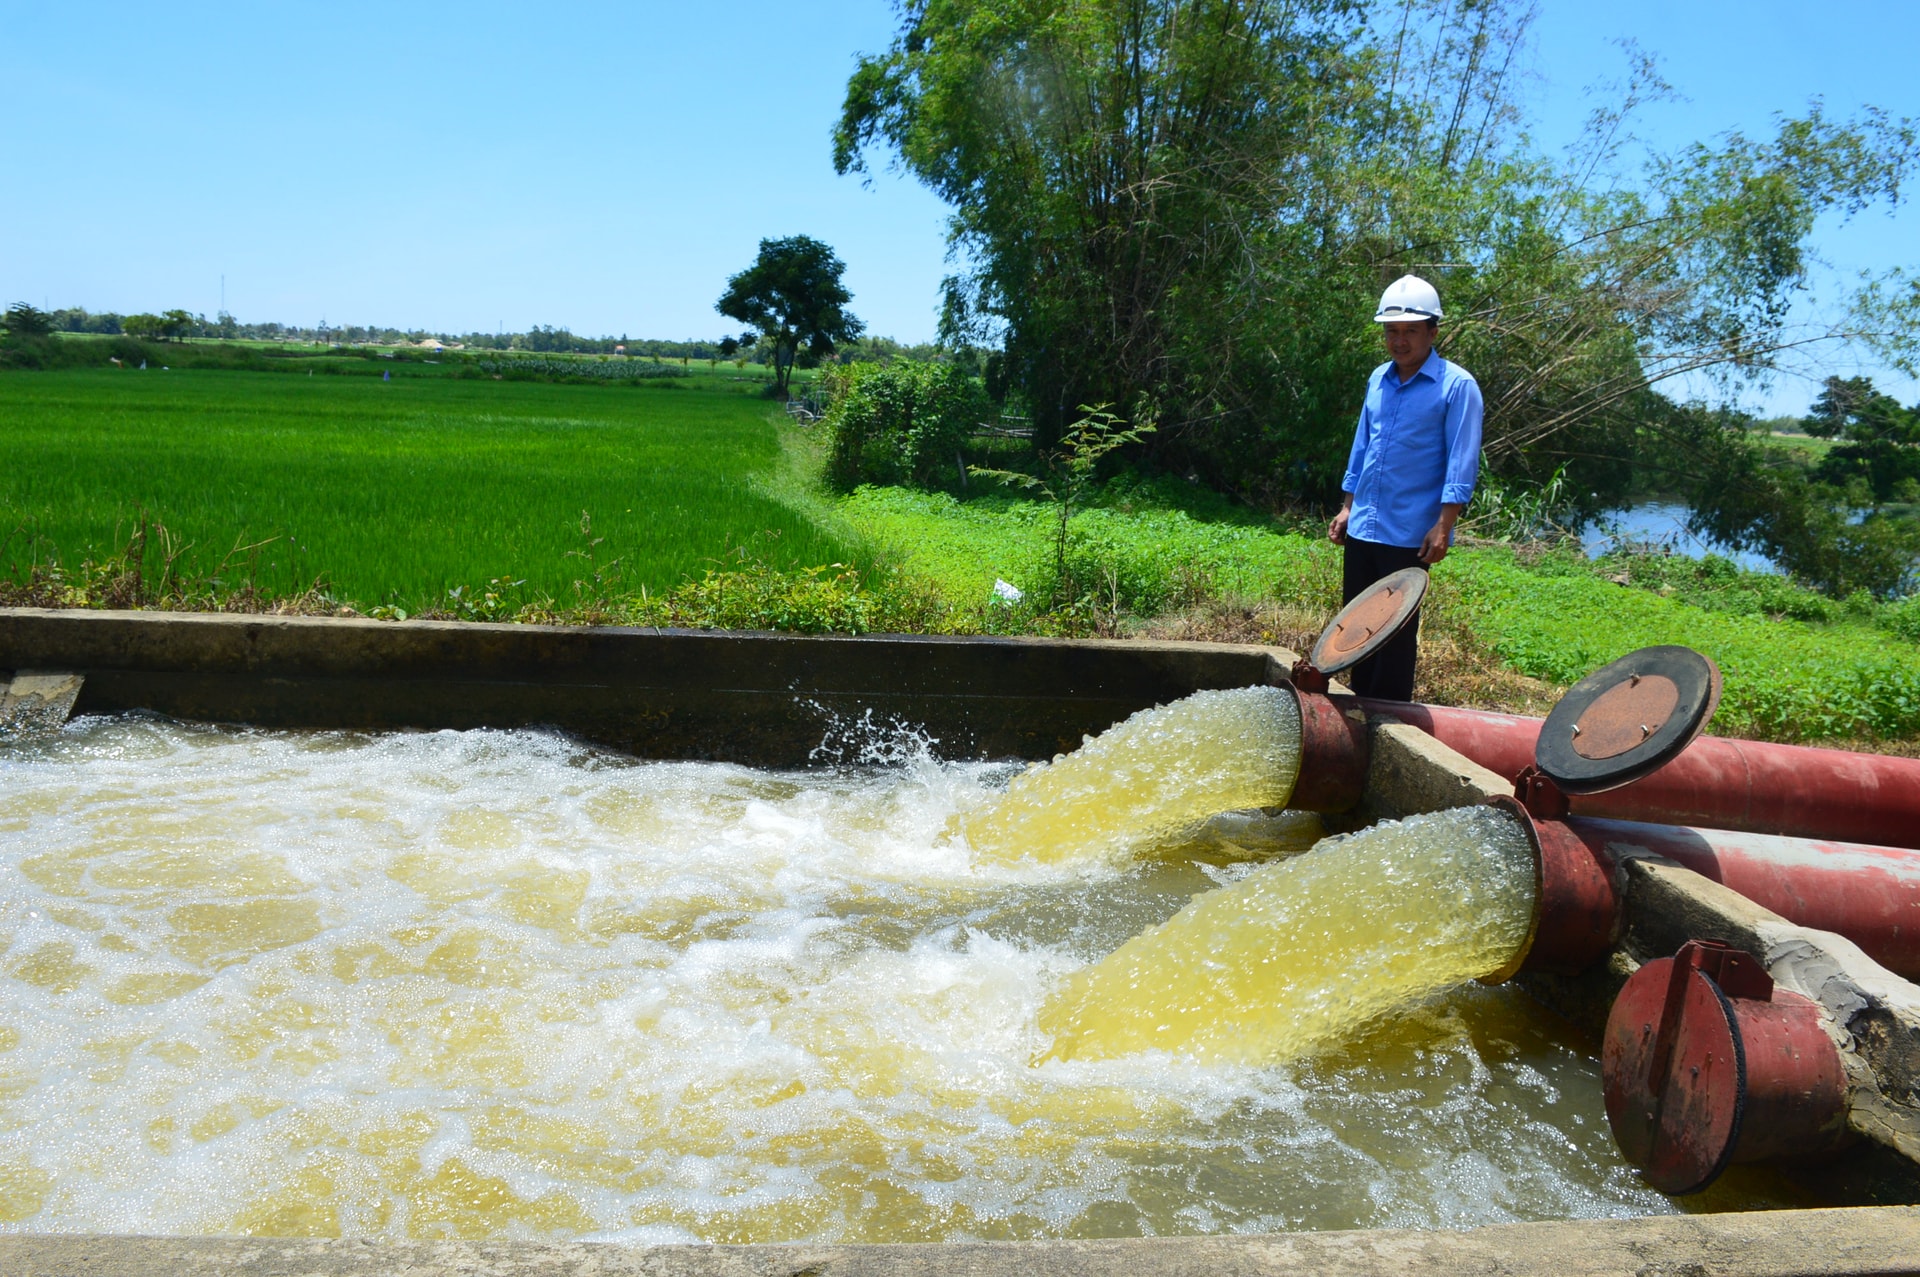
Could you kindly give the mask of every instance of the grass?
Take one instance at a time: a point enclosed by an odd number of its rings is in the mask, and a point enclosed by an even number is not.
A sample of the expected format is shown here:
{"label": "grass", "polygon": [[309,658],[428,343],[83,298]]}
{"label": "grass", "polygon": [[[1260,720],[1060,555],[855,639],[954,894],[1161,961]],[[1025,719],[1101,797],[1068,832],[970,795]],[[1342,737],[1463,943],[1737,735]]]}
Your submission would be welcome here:
{"label": "grass", "polygon": [[675,380],[672,387],[582,386],[423,378],[308,377],[270,373],[155,370],[31,373],[0,377],[0,573],[16,579],[50,561],[71,570],[122,551],[145,517],[147,571],[171,555],[174,573],[279,597],[319,589],[336,601],[417,611],[494,587],[520,600],[623,591],[664,591],[727,561],[740,547],[781,568],[856,560],[857,549],[768,494],[761,483],[782,461],[772,410],[751,381],[734,385],[718,375]]}
{"label": "grass", "polygon": [[1522,673],[1565,684],[1635,648],[1666,643],[1686,644],[1716,661],[1725,677],[1725,694],[1714,725],[1719,733],[1777,740],[1896,740],[1920,737],[1920,646],[1861,616],[1805,622],[1741,610],[1710,610],[1648,590],[1628,588],[1603,575],[1607,569],[1567,555],[1551,555],[1526,564],[1510,550],[1489,549],[1450,557],[1434,575],[1447,586],[1442,604],[1469,618],[1474,631],[1501,660]]}
{"label": "grass", "polygon": [[1761,437],[1764,442],[1772,446],[1807,453],[1811,461],[1816,461],[1825,456],[1835,445],[1835,441],[1802,434],[1770,433]]}
{"label": "grass", "polygon": [[[1723,560],[1699,564],[1660,558],[1590,562],[1568,551],[1546,554],[1488,546],[1456,549],[1435,571],[1423,622],[1423,661],[1416,696],[1430,701],[1541,714],[1565,686],[1637,647],[1676,642],[1699,650],[1721,665],[1727,687],[1714,729],[1723,734],[1792,741],[1900,742],[1920,737],[1920,602],[1888,607],[1863,599],[1834,604],[1768,575],[1742,572]],[[1096,509],[1074,516],[1068,555],[1085,623],[1096,632],[1275,643],[1303,651],[1338,606],[1338,551],[1316,533],[1242,523],[1220,523],[1144,503],[1130,510]],[[901,554],[903,565],[951,596],[981,600],[996,577],[1045,590],[1049,557],[1044,506],[995,498],[966,501],[893,489],[861,489],[842,505],[855,527]]]}
{"label": "grass", "polygon": [[1068,528],[1068,582],[1053,581],[1055,526],[1051,506],[992,494],[962,503],[949,495],[894,488],[861,488],[842,501],[840,510],[857,531],[901,556],[911,569],[957,600],[985,602],[1001,579],[1030,596],[1084,597],[1116,627],[1123,616],[1148,617],[1210,598],[1280,598],[1317,608],[1338,607],[1338,559],[1332,547],[1308,537],[1278,535],[1272,524],[1231,508],[1216,510],[1164,485],[1109,487],[1101,505],[1075,513]]}
{"label": "grass", "polygon": [[[539,620],[802,630],[1131,635],[1262,642],[1303,650],[1338,606],[1339,553],[1315,527],[1281,525],[1173,479],[1114,481],[1069,523],[1065,579],[1054,580],[1053,509],[975,486],[971,500],[888,487],[836,497],[817,487],[820,440],[784,422],[755,373],[693,365],[689,375],[641,385],[527,384],[396,368],[394,379],[219,370],[43,372],[0,376],[0,599],[91,605],[237,606]],[[1831,600],[1726,562],[1643,556],[1589,562],[1572,553],[1466,545],[1436,570],[1423,624],[1420,699],[1538,714],[1584,673],[1639,646],[1683,642],[1718,661],[1727,679],[1717,732],[1909,750],[1920,746],[1920,601]],[[1025,592],[1018,604],[995,598],[998,580]],[[357,373],[371,361],[327,355]]]}

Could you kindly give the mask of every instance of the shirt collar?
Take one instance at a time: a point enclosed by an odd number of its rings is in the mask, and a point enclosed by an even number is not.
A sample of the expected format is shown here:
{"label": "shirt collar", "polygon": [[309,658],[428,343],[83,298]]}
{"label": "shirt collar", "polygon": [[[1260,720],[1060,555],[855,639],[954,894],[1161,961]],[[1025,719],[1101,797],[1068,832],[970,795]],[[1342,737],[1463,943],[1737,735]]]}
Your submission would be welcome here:
{"label": "shirt collar", "polygon": [[1430,349],[1427,358],[1409,381],[1401,384],[1410,384],[1413,379],[1425,377],[1437,383],[1441,380],[1444,361],[1438,354],[1437,349]]}

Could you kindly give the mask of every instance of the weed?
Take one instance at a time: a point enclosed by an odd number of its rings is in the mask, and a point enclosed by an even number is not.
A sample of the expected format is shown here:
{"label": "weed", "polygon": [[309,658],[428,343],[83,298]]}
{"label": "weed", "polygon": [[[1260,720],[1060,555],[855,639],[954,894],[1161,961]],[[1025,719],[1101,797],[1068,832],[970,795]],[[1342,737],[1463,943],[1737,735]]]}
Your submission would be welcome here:
{"label": "weed", "polygon": [[[1052,606],[1087,604],[1094,597],[1091,589],[1077,589],[1068,556],[1069,527],[1075,510],[1083,505],[1094,484],[1099,463],[1112,452],[1155,430],[1153,423],[1132,424],[1107,410],[1108,405],[1081,406],[1082,416],[1064,431],[1059,447],[1042,452],[1039,459],[1051,480],[1017,471],[969,466],[969,473],[1037,493],[1052,505],[1055,517],[1053,574],[1049,589]],[[1097,572],[1090,578],[1082,577],[1081,586],[1093,586],[1101,574]],[[1119,593],[1117,579],[1112,584],[1117,618]]]}

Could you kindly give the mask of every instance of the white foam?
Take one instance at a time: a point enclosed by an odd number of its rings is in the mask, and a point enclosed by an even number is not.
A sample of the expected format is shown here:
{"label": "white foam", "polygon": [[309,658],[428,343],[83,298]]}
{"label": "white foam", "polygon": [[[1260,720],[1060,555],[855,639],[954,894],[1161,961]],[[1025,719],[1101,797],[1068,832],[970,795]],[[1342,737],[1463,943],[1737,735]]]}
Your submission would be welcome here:
{"label": "white foam", "polygon": [[[1033,1067],[1039,1006],[1088,957],[1086,936],[1121,936],[1169,916],[1219,865],[976,863],[948,823],[996,797],[1008,768],[938,762],[924,737],[841,742],[841,766],[798,774],[622,759],[543,733],[297,734],[223,730],[128,718],[80,721],[50,743],[0,753],[0,1229],[183,1233],[302,1231],[378,1236],[579,1236],[636,1242],[1061,1235],[1362,1224],[1383,1214],[1430,1222],[1664,1209],[1662,1200],[1613,1172],[1604,1124],[1569,1121],[1598,1095],[1591,1065],[1529,1029],[1499,993],[1462,995],[1525,1044],[1483,1056],[1469,1034],[1420,1022],[1404,1028],[1478,1094],[1550,1098],[1502,1127],[1492,1105],[1427,1094],[1373,1108],[1395,1084],[1368,1069],[1212,1067],[1150,1055]],[[1483,1164],[1528,1186],[1523,1206],[1437,1192],[1424,1178],[1438,1168]]]}

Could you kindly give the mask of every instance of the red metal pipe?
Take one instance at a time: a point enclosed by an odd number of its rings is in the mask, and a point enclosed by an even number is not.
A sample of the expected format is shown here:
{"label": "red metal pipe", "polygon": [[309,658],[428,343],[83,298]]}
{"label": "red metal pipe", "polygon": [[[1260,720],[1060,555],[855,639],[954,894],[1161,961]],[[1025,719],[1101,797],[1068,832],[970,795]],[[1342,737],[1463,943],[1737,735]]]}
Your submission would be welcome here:
{"label": "red metal pipe", "polygon": [[1515,801],[1501,798],[1496,804],[1519,818],[1535,845],[1540,867],[1533,934],[1516,969],[1576,971],[1599,959],[1613,946],[1619,932],[1618,865],[1624,856],[1651,854],[1673,860],[1797,924],[1842,934],[1891,971],[1910,979],[1920,978],[1920,852],[1909,849],[1580,817],[1555,820],[1533,818]]}
{"label": "red metal pipe", "polygon": [[1350,811],[1363,797],[1370,755],[1369,737],[1364,713],[1354,706],[1338,707],[1328,696],[1293,687],[1300,711],[1301,733],[1299,773],[1288,806],[1294,810],[1335,813]]}
{"label": "red metal pipe", "polygon": [[1920,978],[1920,851],[1819,839],[1799,839],[1743,832],[1670,826],[1574,816],[1560,822],[1541,821],[1543,841],[1551,837],[1546,828],[1557,825],[1605,863],[1614,864],[1623,853],[1648,852],[1670,859],[1798,924],[1844,935],[1882,965],[1909,979]]}
{"label": "red metal pipe", "polygon": [[1536,819],[1515,799],[1499,798],[1492,804],[1514,815],[1532,843],[1536,858],[1536,905],[1528,939],[1509,967],[1485,978],[1485,983],[1499,984],[1522,970],[1576,972],[1602,959],[1613,946],[1619,935],[1620,900],[1616,883],[1616,862],[1604,843],[1590,843],[1559,821]]}
{"label": "red metal pipe", "polygon": [[[1636,820],[1920,849],[1920,760],[1702,736],[1661,770],[1621,788],[1597,794],[1570,796],[1573,815]],[[1331,698],[1337,706],[1417,726],[1461,754],[1510,780],[1532,763],[1542,719],[1463,709],[1341,696]]]}

